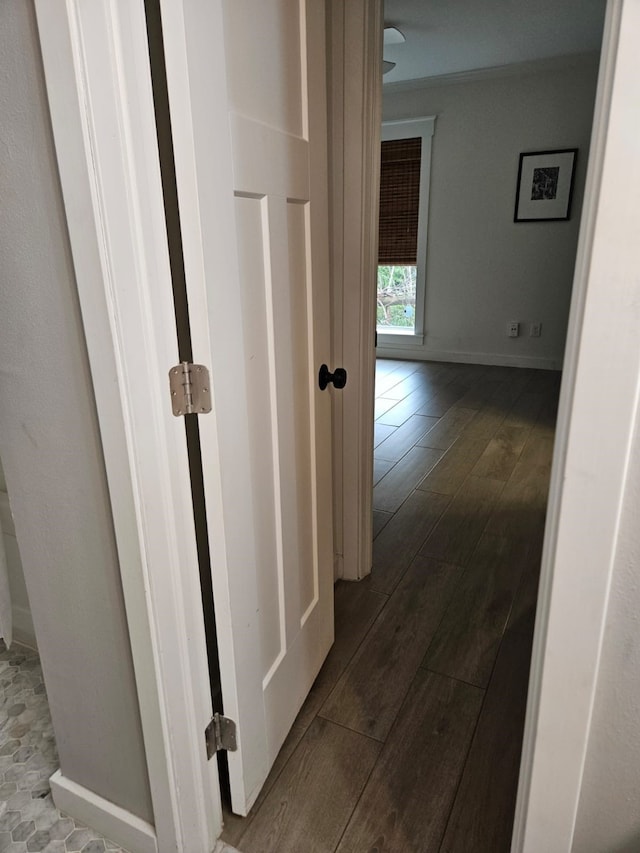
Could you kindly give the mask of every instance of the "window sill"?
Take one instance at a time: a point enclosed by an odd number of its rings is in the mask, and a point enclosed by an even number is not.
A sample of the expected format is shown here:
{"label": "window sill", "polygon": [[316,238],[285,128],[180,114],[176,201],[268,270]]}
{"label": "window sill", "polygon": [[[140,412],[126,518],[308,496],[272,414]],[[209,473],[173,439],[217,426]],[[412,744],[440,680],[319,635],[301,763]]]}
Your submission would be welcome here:
{"label": "window sill", "polygon": [[415,333],[411,330],[403,331],[399,328],[393,332],[386,331],[388,327],[377,327],[378,341],[377,346],[379,350],[385,347],[404,348],[410,349],[423,346],[424,342],[424,335]]}

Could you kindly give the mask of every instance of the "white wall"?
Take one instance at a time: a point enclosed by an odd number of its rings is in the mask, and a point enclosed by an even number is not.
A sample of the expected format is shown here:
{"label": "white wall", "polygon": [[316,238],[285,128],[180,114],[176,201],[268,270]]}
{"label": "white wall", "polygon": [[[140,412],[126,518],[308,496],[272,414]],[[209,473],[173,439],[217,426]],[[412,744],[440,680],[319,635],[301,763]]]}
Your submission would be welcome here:
{"label": "white wall", "polygon": [[2,464],[0,459],[0,535],[2,535],[6,558],[11,598],[13,625],[13,639],[34,649],[37,645],[24,576],[6,485]]}
{"label": "white wall", "polygon": [[[433,358],[560,368],[562,363],[597,77],[597,59],[594,55],[548,66],[514,68],[501,76],[466,75],[462,82],[444,82],[424,88],[384,87],[383,120],[437,115],[433,142],[428,234],[425,344],[410,357]],[[571,219],[567,222],[513,223],[519,154],[523,152],[578,147],[579,151]],[[542,323],[542,337],[509,339],[504,331],[508,320]]]}
{"label": "white wall", "polygon": [[0,3],[0,269],[0,446],[45,677],[63,775],[149,822],[153,819],[139,713],[104,464],[50,127],[34,13],[30,1]]}
{"label": "white wall", "polygon": [[637,853],[640,847],[640,659],[640,524],[640,430],[637,428],[632,450],[613,572],[591,725],[574,837],[573,853]]}

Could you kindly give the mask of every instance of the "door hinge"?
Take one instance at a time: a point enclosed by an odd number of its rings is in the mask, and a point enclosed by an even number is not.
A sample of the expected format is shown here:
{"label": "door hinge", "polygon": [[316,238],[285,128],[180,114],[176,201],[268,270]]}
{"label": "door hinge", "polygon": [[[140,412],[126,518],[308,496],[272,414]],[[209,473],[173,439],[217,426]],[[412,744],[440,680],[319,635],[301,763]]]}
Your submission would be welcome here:
{"label": "door hinge", "polygon": [[183,362],[171,368],[169,374],[172,409],[174,416],[180,416],[190,414],[202,414],[210,412],[212,408],[208,368],[202,365]]}
{"label": "door hinge", "polygon": [[234,721],[217,713],[215,713],[211,721],[205,730],[205,737],[208,760],[219,750],[233,751],[237,751],[236,725]]}

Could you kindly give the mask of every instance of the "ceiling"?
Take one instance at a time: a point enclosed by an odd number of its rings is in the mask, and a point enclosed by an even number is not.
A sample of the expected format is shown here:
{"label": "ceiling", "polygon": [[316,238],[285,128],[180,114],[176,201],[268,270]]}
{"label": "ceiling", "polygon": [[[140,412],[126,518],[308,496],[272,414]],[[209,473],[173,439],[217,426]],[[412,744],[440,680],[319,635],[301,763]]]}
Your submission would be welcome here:
{"label": "ceiling", "polygon": [[606,0],[385,0],[385,25],[398,27],[406,37],[405,44],[384,46],[384,59],[396,62],[396,67],[384,76],[384,84],[389,83],[545,59],[600,50]]}

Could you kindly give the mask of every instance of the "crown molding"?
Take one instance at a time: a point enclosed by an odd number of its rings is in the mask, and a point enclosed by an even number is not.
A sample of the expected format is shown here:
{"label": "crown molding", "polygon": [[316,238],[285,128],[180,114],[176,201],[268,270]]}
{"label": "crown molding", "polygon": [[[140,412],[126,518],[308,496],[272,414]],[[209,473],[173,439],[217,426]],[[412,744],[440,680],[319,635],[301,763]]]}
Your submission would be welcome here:
{"label": "crown molding", "polygon": [[392,94],[447,85],[463,84],[498,78],[533,74],[592,65],[597,65],[600,54],[598,50],[584,53],[572,54],[562,56],[465,71],[394,82],[383,83],[383,91],[385,96]]}

